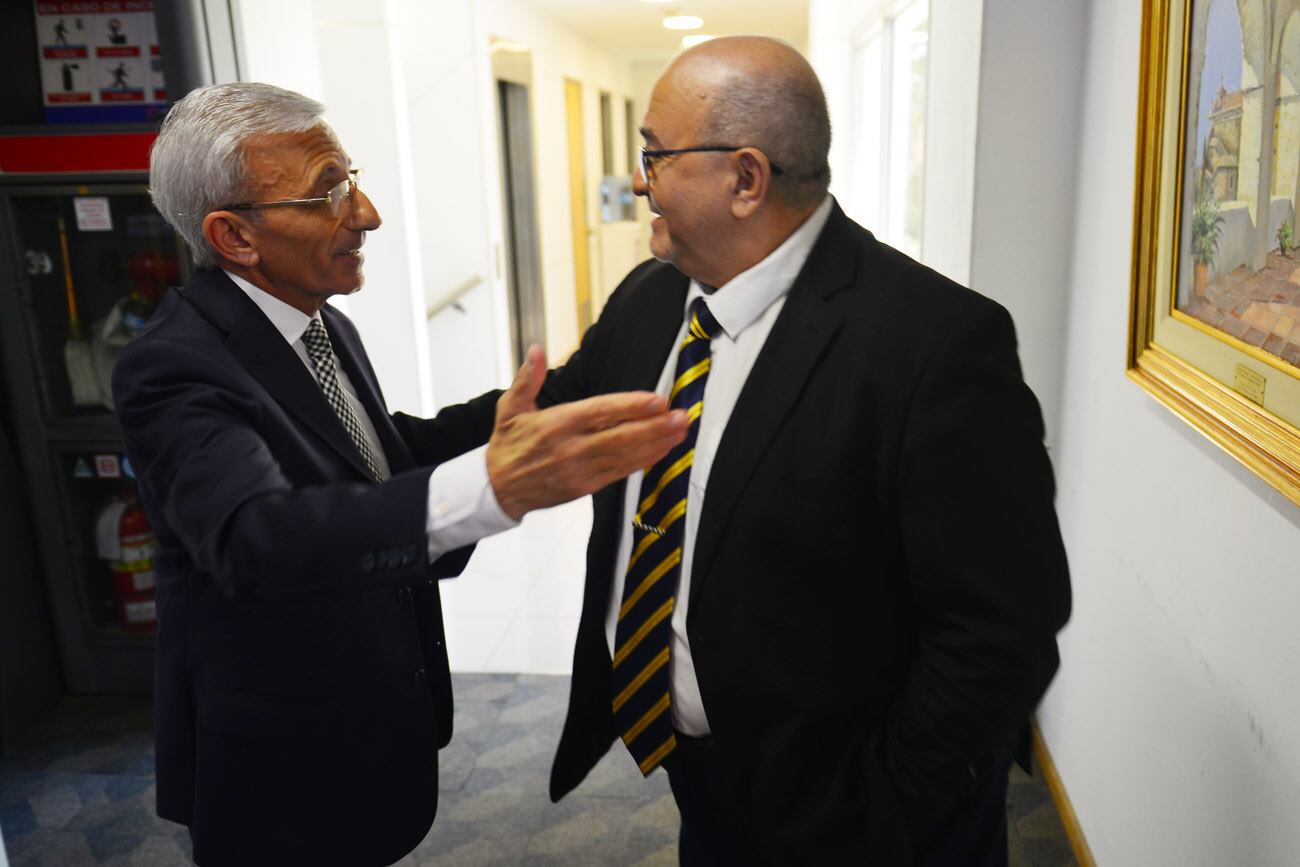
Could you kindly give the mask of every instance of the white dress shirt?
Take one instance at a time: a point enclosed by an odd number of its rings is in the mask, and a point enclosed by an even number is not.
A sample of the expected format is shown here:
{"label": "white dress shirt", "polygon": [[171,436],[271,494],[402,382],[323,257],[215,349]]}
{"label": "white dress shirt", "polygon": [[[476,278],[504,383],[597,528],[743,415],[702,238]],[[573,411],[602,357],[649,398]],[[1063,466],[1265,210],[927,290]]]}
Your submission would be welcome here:
{"label": "white dress shirt", "polygon": [[[519,524],[501,511],[488,477],[485,445],[437,466],[429,478],[426,532],[429,562],[448,552]],[[317,371],[310,359],[302,338],[313,318],[319,319],[319,313],[311,317],[227,270],[226,275],[254,302],[293,349],[315,380]],[[336,372],[340,387],[350,404],[373,454],[383,479],[391,477],[391,470],[375,427],[346,372],[335,355]]]}
{"label": "white dress shirt", "polygon": [[[687,497],[681,571],[671,623],[670,682],[673,723],[678,731],[697,737],[711,733],[694,668],[686,628],[692,562],[697,529],[705,498],[710,470],[720,441],[741,390],[794,281],[831,213],[832,199],[828,196],[809,218],[770,255],[708,296],[708,308],[724,331],[711,340],[711,366],[706,383]],[[626,569],[632,548],[631,516],[635,514],[644,473],[639,471],[628,478],[623,513],[625,518],[606,623],[607,643],[613,656],[618,615],[622,600]],[[692,279],[683,311],[683,322],[660,377],[656,393],[667,396],[674,377],[678,348],[686,333],[686,312],[693,300],[706,294],[701,284]]]}

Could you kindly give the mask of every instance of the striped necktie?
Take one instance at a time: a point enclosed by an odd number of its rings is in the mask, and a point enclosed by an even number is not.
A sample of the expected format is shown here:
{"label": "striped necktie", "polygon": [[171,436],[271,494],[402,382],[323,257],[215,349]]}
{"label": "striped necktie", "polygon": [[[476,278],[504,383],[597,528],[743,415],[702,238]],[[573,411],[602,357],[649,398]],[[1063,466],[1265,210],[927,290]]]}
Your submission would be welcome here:
{"label": "striped necktie", "polygon": [[373,480],[377,482],[384,480],[370,445],[365,436],[355,413],[337,378],[335,358],[329,336],[319,318],[313,318],[302,338],[309,357],[313,363],[318,381],[326,399],[358,450]]}
{"label": "striped necktie", "polygon": [[693,462],[706,381],[710,367],[710,341],[721,329],[701,297],[690,305],[688,331],[680,347],[669,401],[672,409],[686,409],[690,420],[686,438],[644,475],[637,512],[633,520],[632,547],[616,629],[613,665],[613,710],[616,729],[644,775],[648,775],[676,746],[670,711],[670,656],[671,622],[681,569],[690,470]]}

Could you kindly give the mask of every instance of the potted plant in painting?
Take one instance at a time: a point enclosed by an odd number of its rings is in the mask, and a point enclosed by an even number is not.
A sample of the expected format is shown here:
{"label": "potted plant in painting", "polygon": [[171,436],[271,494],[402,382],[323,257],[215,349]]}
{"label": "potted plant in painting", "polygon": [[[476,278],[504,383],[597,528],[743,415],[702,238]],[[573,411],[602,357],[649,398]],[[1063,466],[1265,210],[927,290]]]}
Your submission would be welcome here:
{"label": "potted plant in painting", "polygon": [[1191,254],[1194,264],[1194,285],[1195,297],[1204,299],[1208,282],[1208,270],[1216,258],[1224,219],[1219,210],[1219,205],[1212,186],[1203,181],[1197,187],[1191,227]]}
{"label": "potted plant in painting", "polygon": [[1289,219],[1282,222],[1278,230],[1276,235],[1279,245],[1279,252],[1284,257],[1290,257],[1290,250],[1294,248],[1294,242],[1292,222]]}

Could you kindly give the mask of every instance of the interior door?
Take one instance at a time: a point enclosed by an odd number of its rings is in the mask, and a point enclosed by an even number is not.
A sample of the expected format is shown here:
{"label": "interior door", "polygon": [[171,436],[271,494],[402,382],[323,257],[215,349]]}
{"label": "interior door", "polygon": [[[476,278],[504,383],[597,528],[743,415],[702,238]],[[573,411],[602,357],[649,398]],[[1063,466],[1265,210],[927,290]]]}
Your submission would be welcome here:
{"label": "interior door", "polygon": [[566,118],[567,122],[573,256],[575,279],[575,295],[579,337],[585,332],[593,321],[591,282],[590,249],[583,133],[582,86],[577,80],[565,79]]}

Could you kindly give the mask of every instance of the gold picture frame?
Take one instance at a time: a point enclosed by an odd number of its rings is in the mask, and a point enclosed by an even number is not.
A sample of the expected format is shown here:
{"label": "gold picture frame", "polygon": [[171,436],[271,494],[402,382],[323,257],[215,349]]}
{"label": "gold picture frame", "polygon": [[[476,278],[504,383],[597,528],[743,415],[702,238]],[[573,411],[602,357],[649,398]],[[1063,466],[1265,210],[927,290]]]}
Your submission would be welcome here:
{"label": "gold picture frame", "polygon": [[[1292,262],[1287,248],[1300,194],[1300,15],[1276,14],[1296,6],[1293,0],[1144,0],[1137,139],[1132,286],[1127,372],[1131,379],[1291,500],[1300,506],[1300,315],[1300,255]],[[1233,79],[1233,38],[1241,48],[1240,65]],[[1272,115],[1261,107],[1275,105]]]}

